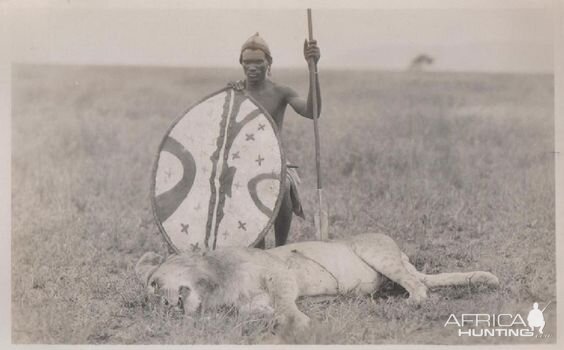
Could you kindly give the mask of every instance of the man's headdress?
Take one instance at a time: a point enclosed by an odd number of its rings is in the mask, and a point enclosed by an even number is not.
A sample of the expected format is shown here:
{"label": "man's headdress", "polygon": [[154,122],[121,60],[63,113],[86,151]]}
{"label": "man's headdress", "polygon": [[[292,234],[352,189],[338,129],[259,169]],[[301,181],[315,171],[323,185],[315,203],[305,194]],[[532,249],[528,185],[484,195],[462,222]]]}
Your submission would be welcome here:
{"label": "man's headdress", "polygon": [[242,63],[242,56],[243,52],[247,49],[256,50],[261,50],[265,55],[267,62],[271,65],[273,60],[268,45],[264,39],[260,37],[258,32],[252,36],[243,44],[241,48],[241,52],[239,62]]}

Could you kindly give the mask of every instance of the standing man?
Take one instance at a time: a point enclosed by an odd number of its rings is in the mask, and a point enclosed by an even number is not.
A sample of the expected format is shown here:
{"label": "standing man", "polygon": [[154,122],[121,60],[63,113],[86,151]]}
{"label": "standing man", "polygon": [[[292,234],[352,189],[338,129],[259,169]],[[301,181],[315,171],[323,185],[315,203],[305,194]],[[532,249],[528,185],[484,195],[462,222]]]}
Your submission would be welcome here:
{"label": "standing man", "polygon": [[[228,84],[238,90],[244,90],[266,109],[275,122],[281,134],[285,110],[289,104],[297,113],[306,118],[313,119],[313,110],[311,98],[311,93],[314,82],[310,81],[307,101],[302,98],[291,88],[275,83],[268,78],[273,60],[267,42],[256,33],[243,44],[239,60],[242,66],[246,79]],[[301,217],[305,218],[299,197],[298,187],[300,180],[295,167],[288,166],[283,200],[274,225],[276,247],[286,243],[292,220],[292,212]],[[304,45],[304,56],[307,61],[313,58],[316,64],[320,57],[320,51],[315,40],[309,41],[305,40]],[[321,96],[316,74],[315,86],[317,87],[318,111],[321,110]],[[265,243],[264,238],[256,247],[264,249]]]}

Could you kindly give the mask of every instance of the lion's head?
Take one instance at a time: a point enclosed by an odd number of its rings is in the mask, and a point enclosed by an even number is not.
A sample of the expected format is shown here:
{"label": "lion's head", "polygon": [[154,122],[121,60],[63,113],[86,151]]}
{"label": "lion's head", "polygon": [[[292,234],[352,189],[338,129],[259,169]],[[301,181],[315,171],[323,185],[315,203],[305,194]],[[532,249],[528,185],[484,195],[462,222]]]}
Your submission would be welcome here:
{"label": "lion's head", "polygon": [[150,297],[156,299],[166,307],[175,309],[183,312],[186,314],[197,312],[217,287],[213,273],[208,267],[201,254],[194,253],[192,254],[174,255],[165,260],[162,256],[152,252],[148,252],[143,255],[137,263],[135,267],[135,273],[140,280],[145,286]]}

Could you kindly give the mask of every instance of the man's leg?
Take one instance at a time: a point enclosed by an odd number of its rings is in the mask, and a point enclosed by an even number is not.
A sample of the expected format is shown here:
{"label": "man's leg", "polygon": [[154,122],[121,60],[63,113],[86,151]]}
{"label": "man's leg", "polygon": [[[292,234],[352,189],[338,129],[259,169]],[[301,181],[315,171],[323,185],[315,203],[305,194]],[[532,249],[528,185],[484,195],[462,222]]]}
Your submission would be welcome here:
{"label": "man's leg", "polygon": [[[289,191],[286,191],[283,199],[281,205],[278,215],[275,220],[274,224],[275,238],[275,245],[278,246],[284,245],[286,243],[291,224],[292,219],[292,215],[293,209]],[[265,249],[265,237],[253,247],[261,249]]]}
{"label": "man's leg", "polygon": [[275,245],[278,246],[284,245],[286,243],[291,225],[292,219],[292,215],[293,208],[289,190],[286,190],[281,205],[279,212],[274,224],[275,238]]}

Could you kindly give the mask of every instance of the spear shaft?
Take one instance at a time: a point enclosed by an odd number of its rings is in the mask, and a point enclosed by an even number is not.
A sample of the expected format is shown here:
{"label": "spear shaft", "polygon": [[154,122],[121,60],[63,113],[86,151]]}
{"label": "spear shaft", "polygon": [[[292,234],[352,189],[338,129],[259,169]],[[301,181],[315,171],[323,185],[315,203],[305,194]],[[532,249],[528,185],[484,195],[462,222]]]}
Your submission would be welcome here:
{"label": "spear shaft", "polygon": [[[321,170],[320,141],[318,123],[318,107],[317,66],[313,58],[308,59],[309,76],[311,89],[310,93],[312,106],[315,141],[315,151],[316,163],[317,183],[318,205],[314,219],[318,240],[326,240],[328,237],[328,214],[324,204],[322,181]],[[308,30],[309,41],[313,41],[313,29],[311,9],[307,8]]]}

